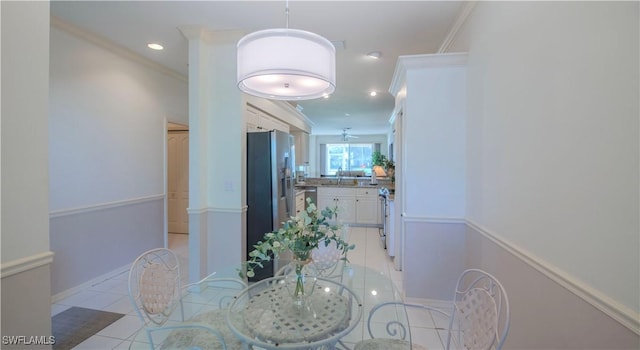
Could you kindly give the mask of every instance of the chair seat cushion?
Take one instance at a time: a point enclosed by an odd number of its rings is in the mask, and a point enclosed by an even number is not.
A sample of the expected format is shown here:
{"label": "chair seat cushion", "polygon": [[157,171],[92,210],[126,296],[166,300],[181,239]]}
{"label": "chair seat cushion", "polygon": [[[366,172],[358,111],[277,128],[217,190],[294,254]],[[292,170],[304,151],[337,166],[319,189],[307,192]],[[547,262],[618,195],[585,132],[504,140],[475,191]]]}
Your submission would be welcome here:
{"label": "chair seat cushion", "polygon": [[407,340],[393,339],[376,338],[362,341],[356,344],[353,350],[426,350],[426,348],[416,344],[410,344]]}
{"label": "chair seat cushion", "polygon": [[[172,332],[162,344],[162,349],[210,349],[215,350],[223,348],[215,335],[200,329],[180,329]],[[226,344],[227,349],[241,349],[242,345],[235,335],[231,331],[227,325],[226,320],[227,309],[220,309],[196,315],[186,322],[191,322],[206,325],[220,332]]]}

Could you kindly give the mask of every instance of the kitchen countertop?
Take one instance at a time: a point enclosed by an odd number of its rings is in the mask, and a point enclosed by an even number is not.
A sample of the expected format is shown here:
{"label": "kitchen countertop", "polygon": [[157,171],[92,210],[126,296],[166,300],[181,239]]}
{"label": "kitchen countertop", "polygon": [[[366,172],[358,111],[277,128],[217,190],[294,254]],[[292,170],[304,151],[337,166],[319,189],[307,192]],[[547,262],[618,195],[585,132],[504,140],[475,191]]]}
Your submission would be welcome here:
{"label": "kitchen countertop", "polygon": [[345,177],[341,179],[339,184],[337,178],[333,177],[324,177],[322,178],[307,178],[305,182],[295,184],[297,188],[312,187],[345,188],[375,188],[377,189],[385,187],[391,190],[395,188],[394,183],[387,179],[378,179],[378,183],[375,185],[370,185],[370,178],[364,177]]}

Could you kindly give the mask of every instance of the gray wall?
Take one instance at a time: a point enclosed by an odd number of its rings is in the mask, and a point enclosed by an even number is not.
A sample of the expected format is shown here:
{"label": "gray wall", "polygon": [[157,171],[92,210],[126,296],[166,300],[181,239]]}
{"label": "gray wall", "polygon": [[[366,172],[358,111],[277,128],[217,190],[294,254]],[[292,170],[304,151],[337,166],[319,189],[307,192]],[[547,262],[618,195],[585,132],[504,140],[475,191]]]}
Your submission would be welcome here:
{"label": "gray wall", "polygon": [[[409,296],[442,299],[455,285],[446,276],[467,267],[478,267],[493,273],[503,282],[510,297],[512,321],[506,349],[636,349],[640,348],[640,173],[639,43],[640,7],[639,2],[476,2],[448,52],[468,52],[464,85],[466,92],[465,153],[456,160],[465,158],[466,188],[463,218],[419,217],[406,208],[405,224],[406,250],[405,289]],[[406,119],[420,113],[411,113],[411,98],[420,99],[427,91],[413,89],[407,77]],[[429,196],[421,195],[425,202],[446,203],[452,197],[434,192]],[[421,141],[407,142],[407,149],[420,149]],[[406,191],[412,193],[420,186],[407,184]],[[446,121],[448,111],[439,116]],[[432,132],[447,132],[436,127]],[[433,162],[434,167],[447,163]]]}
{"label": "gray wall", "polygon": [[93,279],[125,266],[145,250],[164,246],[165,144],[167,120],[187,125],[187,78],[178,75],[56,18],[52,18],[51,32],[49,146],[51,246],[56,255],[52,267],[52,292],[55,297],[61,297]]}
{"label": "gray wall", "polygon": [[604,295],[617,303],[620,312],[638,317],[640,310],[640,209],[639,64],[639,2],[479,2],[467,21],[461,35],[468,37],[467,195],[466,219],[525,252],[533,259],[548,265],[557,273],[585,286],[591,293]]}
{"label": "gray wall", "polygon": [[466,245],[467,265],[485,268],[503,280],[511,298],[513,320],[506,348],[554,349],[559,348],[636,349],[640,347],[640,218],[639,75],[639,2],[478,2],[449,51],[468,51],[467,182],[466,220],[469,227]]}
{"label": "gray wall", "polygon": [[533,350],[572,349],[640,349],[640,337],[595,306],[568,289],[564,281],[554,280],[519,256],[506,249],[480,229],[471,225],[467,225],[466,234],[466,263],[468,267],[480,268],[489,271],[499,279],[507,291],[511,308],[511,326],[504,349],[529,349]]}
{"label": "gray wall", "polygon": [[164,204],[163,197],[130,203],[122,203],[116,206],[100,208],[52,217],[50,223],[52,251],[56,252],[56,258],[52,267],[52,295],[62,293],[69,289],[128,265],[142,252],[152,248],[164,246],[163,230]]}

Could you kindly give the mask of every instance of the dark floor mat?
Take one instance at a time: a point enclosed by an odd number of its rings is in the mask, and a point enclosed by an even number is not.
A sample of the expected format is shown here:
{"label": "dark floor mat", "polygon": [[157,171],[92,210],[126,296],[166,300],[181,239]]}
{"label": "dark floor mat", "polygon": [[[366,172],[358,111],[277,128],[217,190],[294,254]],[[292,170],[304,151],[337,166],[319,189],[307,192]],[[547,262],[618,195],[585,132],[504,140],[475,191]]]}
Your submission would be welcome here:
{"label": "dark floor mat", "polygon": [[125,315],[122,314],[78,307],[72,307],[52,317],[52,332],[55,337],[55,343],[52,350],[68,350],[79,344],[119,319]]}

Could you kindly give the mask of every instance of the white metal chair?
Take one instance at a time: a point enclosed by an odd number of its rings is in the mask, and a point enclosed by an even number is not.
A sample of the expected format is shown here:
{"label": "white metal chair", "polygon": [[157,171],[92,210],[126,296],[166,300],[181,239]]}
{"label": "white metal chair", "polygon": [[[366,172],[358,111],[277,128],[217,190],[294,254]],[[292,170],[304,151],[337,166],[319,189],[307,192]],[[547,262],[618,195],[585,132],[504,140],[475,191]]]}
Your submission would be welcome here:
{"label": "white metal chair", "polygon": [[411,343],[411,329],[401,322],[391,321],[386,324],[387,338],[374,338],[372,327],[376,314],[383,313],[378,310],[399,307],[414,308],[444,316],[448,321],[447,339],[445,349],[466,349],[471,350],[490,349],[501,350],[508,334],[510,314],[508,297],[501,283],[493,275],[478,269],[470,269],[463,272],[458,279],[455,291],[450,313],[429,306],[399,302],[383,303],[375,306],[370,312],[368,322],[368,330],[372,339],[365,340],[356,344],[354,350],[373,350],[422,349],[419,345]]}
{"label": "white metal chair", "polygon": [[[314,249],[311,254],[311,258],[321,277],[341,279],[347,259],[347,253],[343,254],[343,252],[337,247],[337,243],[335,241],[331,241],[328,246],[321,242],[318,248]],[[350,227],[347,225],[343,225],[340,234],[342,241],[349,242]]]}
{"label": "white metal chair", "polygon": [[343,255],[341,250],[337,248],[336,242],[332,241],[326,246],[321,241],[320,245],[311,252],[311,258],[320,275],[324,277],[336,277],[342,270],[340,262],[343,261]]}
{"label": "white metal chair", "polygon": [[[236,285],[235,291],[246,288],[246,282],[236,279],[226,278],[214,279],[210,278],[182,287],[180,277],[180,268],[176,254],[169,249],[161,248],[156,248],[143,253],[132,264],[129,274],[129,297],[138,315],[144,324],[144,328],[151,349],[155,349],[157,340],[152,335],[164,333],[168,334],[161,347],[175,349],[183,348],[220,349],[235,348],[239,343],[226,327],[224,306],[225,299],[220,297],[219,310],[209,311],[184,322],[183,296],[188,289],[206,289],[210,284],[221,283],[226,289],[231,285]],[[179,320],[169,320],[175,313],[179,308]]]}
{"label": "white metal chair", "polygon": [[[342,250],[338,249],[336,241],[331,241],[328,246],[321,242],[318,247],[312,250],[311,255],[311,259],[313,262],[317,273],[317,277],[334,278],[341,279],[345,264],[347,260],[347,253],[343,254]],[[349,226],[345,225],[341,228],[340,237],[346,242],[348,242],[349,230]],[[274,273],[274,276],[280,276],[284,274],[287,268],[287,264],[285,264]],[[291,260],[291,252],[280,253],[282,261],[287,261]]]}

